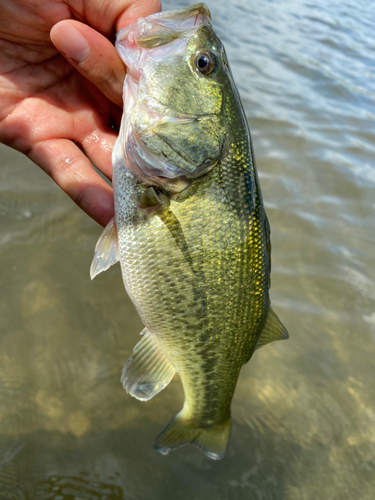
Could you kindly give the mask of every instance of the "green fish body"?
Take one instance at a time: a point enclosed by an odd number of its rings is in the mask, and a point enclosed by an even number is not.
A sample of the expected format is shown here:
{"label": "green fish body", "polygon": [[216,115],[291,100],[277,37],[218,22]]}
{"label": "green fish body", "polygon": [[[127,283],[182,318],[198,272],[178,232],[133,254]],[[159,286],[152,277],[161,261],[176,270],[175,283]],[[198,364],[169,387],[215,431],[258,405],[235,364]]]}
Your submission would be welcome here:
{"label": "green fish body", "polygon": [[145,326],[141,339],[124,368],[122,380],[125,389],[139,400],[148,400],[163,389],[177,371],[183,386],[186,400],[182,409],[155,441],[154,447],[164,454],[185,443],[194,443],[211,458],[218,459],[224,456],[230,429],[230,406],[241,366],[249,360],[255,349],[273,340],[288,338],[287,332],[269,305],[270,251],[269,226],[263,206],[247,122],[231,75],[222,44],[212,29],[208,8],[203,3],[183,10],[158,14],[139,21],[117,35],[117,49],[129,68],[124,87],[124,114],[119,137],[113,152],[113,178],[116,214],[98,242],[91,272],[93,277],[119,259],[126,289]]}

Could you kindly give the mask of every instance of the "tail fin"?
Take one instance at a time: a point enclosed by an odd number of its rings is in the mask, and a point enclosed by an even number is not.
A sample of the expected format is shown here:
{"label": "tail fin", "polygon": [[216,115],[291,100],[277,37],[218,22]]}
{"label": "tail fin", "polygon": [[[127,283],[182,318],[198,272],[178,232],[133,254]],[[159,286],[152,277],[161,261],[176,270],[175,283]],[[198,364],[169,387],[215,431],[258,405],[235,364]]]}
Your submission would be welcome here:
{"label": "tail fin", "polygon": [[231,423],[230,419],[209,428],[198,427],[184,418],[181,411],[168,425],[160,435],[154,440],[154,449],[163,454],[167,454],[172,449],[188,443],[192,443],[205,453],[209,458],[217,460],[222,459],[225,454],[229,435],[231,427]]}

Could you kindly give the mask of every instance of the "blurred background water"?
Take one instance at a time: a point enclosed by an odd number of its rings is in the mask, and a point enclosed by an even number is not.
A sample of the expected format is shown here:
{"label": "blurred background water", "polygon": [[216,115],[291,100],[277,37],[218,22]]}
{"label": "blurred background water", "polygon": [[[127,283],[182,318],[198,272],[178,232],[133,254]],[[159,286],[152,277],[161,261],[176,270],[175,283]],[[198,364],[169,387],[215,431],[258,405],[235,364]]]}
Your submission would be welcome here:
{"label": "blurred background water", "polygon": [[[290,340],[264,347],[243,367],[232,405],[233,428],[226,458],[220,462],[211,461],[193,447],[184,447],[164,457],[152,450],[152,441],[182,405],[183,395],[178,379],[152,401],[143,404],[124,393],[119,381],[122,367],[139,338],[142,325],[125,292],[117,265],[90,283],[89,268],[100,227],[83,214],[34,164],[2,145],[0,153],[0,499],[111,500],[144,499],[291,500],[375,499],[375,166],[375,21],[373,2],[362,0],[283,0],[279,1],[217,0],[210,5],[217,34],[223,39],[251,128],[265,205],[272,229],[273,261],[271,298],[275,309],[290,332]],[[187,0],[164,1],[164,10],[188,5]]]}

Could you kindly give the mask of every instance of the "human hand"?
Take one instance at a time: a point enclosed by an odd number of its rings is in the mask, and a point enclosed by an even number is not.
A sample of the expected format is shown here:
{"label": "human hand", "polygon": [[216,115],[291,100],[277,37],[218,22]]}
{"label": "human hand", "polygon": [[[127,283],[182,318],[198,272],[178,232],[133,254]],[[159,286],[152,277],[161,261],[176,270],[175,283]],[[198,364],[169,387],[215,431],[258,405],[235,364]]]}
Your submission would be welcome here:
{"label": "human hand", "polygon": [[92,167],[91,161],[107,178],[111,179],[111,151],[117,135],[113,128],[118,126],[122,111],[122,86],[125,74],[125,70],[111,42],[115,33],[141,17],[160,11],[160,0],[8,0],[0,3],[0,141],[22,152],[37,164],[86,212],[100,224],[105,225],[113,215],[113,196],[111,188]]}

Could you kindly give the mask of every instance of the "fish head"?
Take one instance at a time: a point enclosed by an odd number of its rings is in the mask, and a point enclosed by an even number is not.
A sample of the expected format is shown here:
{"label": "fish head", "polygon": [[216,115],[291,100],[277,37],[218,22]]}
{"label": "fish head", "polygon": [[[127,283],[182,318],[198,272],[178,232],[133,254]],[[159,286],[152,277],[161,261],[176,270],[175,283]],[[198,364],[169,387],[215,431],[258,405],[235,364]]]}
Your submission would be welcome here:
{"label": "fish head", "polygon": [[203,3],[185,9],[157,14],[141,19],[117,34],[116,48],[127,68],[127,73],[124,84],[124,110],[120,132],[120,152],[128,169],[139,178],[152,185],[160,185],[172,192],[179,192],[186,188],[193,180],[210,170],[221,157],[228,130],[224,110],[226,92],[231,86],[230,72],[223,45],[212,29],[209,10]]}

